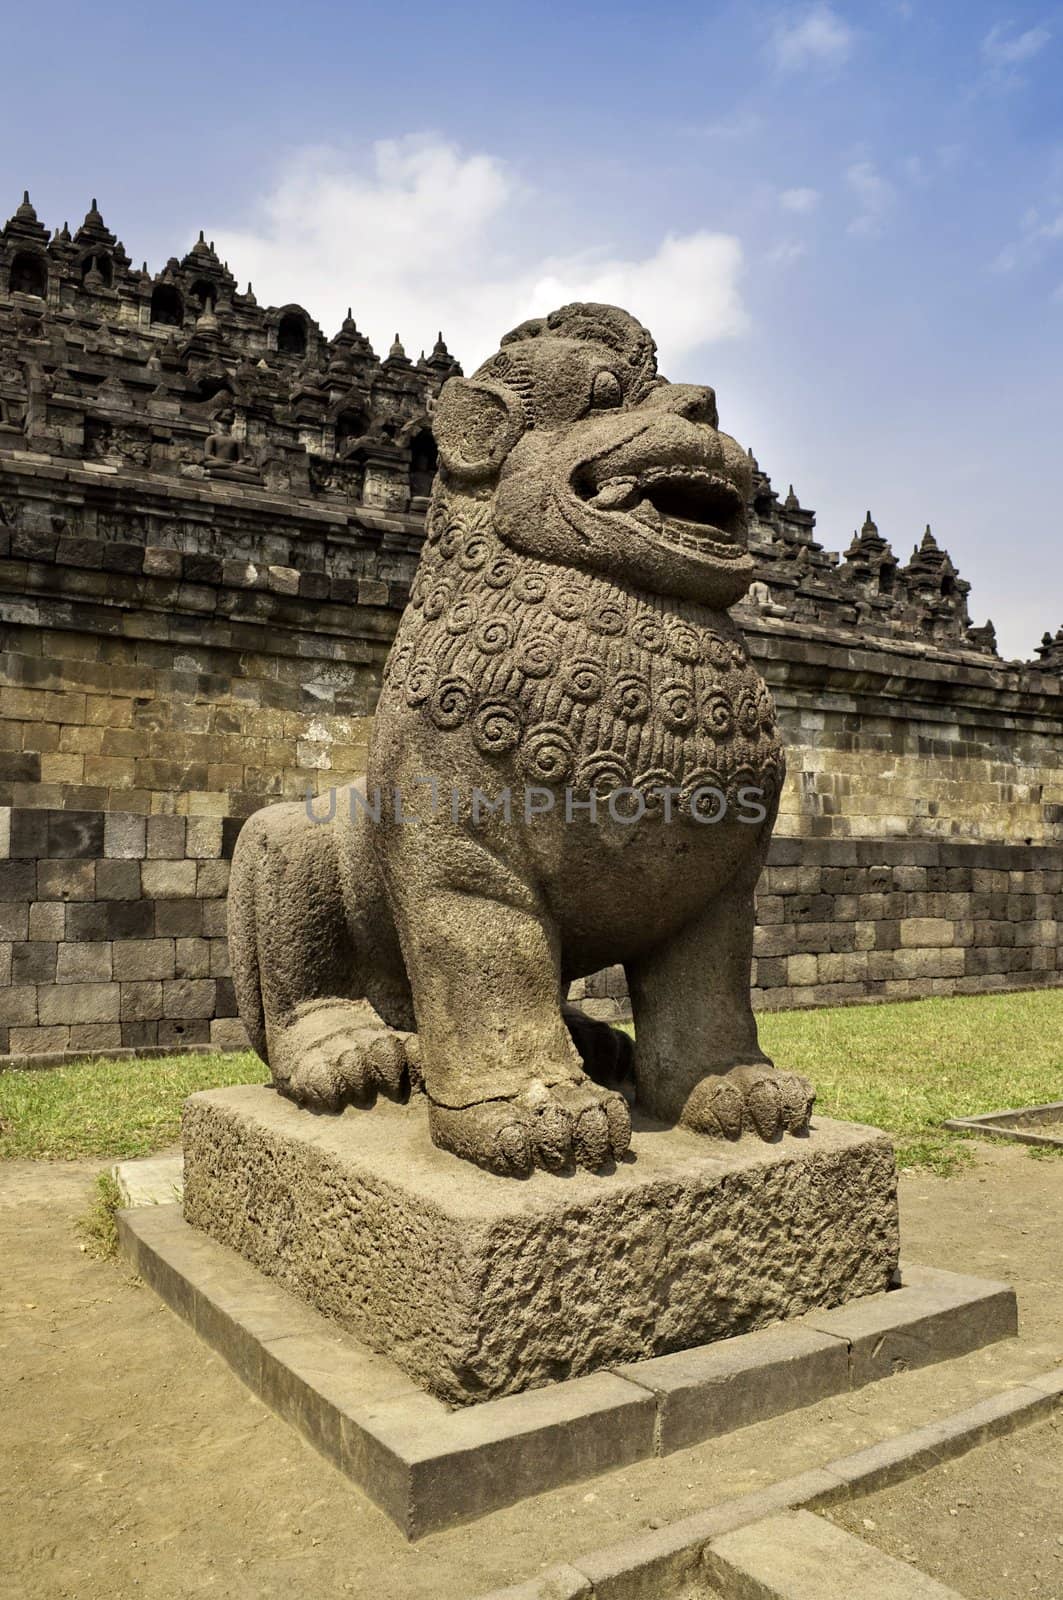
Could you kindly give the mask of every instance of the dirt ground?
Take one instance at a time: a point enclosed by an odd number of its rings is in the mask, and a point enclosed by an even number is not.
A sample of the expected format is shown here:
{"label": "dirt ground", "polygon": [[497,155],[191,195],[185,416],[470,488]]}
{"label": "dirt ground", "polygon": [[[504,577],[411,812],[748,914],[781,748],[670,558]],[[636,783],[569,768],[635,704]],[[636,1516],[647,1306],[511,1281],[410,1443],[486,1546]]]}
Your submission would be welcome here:
{"label": "dirt ground", "polygon": [[957,1588],[969,1600],[997,1600],[1014,1594],[1038,1600],[1063,1600],[1063,1419],[1055,1416],[1021,1434],[998,1440],[919,1478],[867,1498],[833,1513],[833,1519],[866,1541]]}
{"label": "dirt ground", "polygon": [[[1020,1294],[1021,1337],[936,1368],[897,1375],[867,1389],[704,1445],[551,1493],[411,1545],[364,1497],[252,1396],[222,1362],[122,1266],[94,1261],[81,1251],[72,1223],[87,1208],[97,1163],[0,1165],[0,1412],[5,1469],[0,1487],[0,1594],[35,1600],[117,1600],[143,1592],[158,1600],[204,1595],[246,1600],[351,1594],[379,1600],[465,1600],[570,1558],[925,1423],[1063,1360],[1063,1277],[1059,1270],[1063,1196],[1063,1161],[1033,1161],[1021,1147],[978,1145],[974,1168],[959,1177],[905,1176],[901,1184],[905,1257],[914,1261],[1011,1280]],[[1045,1522],[1063,1497],[1058,1448],[1063,1428],[1047,1424],[855,1507],[853,1529],[924,1566],[974,1600],[1060,1600],[1063,1578]]]}

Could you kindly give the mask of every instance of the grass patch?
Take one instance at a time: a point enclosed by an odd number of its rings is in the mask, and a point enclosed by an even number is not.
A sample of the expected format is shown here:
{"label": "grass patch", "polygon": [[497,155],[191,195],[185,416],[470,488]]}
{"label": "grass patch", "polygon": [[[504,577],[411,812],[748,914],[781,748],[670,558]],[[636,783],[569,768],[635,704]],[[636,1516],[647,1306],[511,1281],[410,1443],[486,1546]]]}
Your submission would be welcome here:
{"label": "grass patch", "polygon": [[[967,1135],[942,1129],[944,1119],[1063,1099],[1063,989],[992,996],[933,999],[909,1003],[761,1014],[762,1044],[779,1066],[804,1072],[817,1085],[819,1114],[883,1127],[896,1140],[899,1165],[948,1174],[970,1160]],[[55,1069],[0,1073],[0,1158],[129,1157],[150,1154],[178,1141],[181,1105],[187,1095],[201,1088],[267,1080],[267,1069],[249,1052],[81,1063]]]}
{"label": "grass patch", "polygon": [[1057,1160],[1063,1157],[1063,1146],[1040,1146],[1026,1145],[1026,1150],[1029,1157],[1034,1160],[1045,1161]]}
{"label": "grass patch", "polygon": [[246,1052],[177,1055],[157,1058],[80,1062],[57,1068],[0,1072],[0,1158],[64,1159],[94,1157],[127,1158],[151,1154],[179,1141],[181,1106],[186,1096],[200,1089],[268,1080],[268,1070],[254,1054]]}
{"label": "grass patch", "polygon": [[1063,1099],[1063,990],[1042,990],[1001,995],[932,999],[909,1003],[768,1014],[759,1017],[762,1044],[778,1065],[803,1072],[817,1085],[819,1114],[880,1126],[895,1138],[899,1165],[948,1173],[969,1162],[968,1136],[941,1128],[944,1119]]}
{"label": "grass patch", "polygon": [[123,1204],[118,1184],[111,1172],[107,1171],[96,1175],[96,1193],[92,1205],[86,1215],[78,1220],[75,1226],[87,1253],[99,1259],[114,1259],[118,1250],[118,1239],[115,1213]]}

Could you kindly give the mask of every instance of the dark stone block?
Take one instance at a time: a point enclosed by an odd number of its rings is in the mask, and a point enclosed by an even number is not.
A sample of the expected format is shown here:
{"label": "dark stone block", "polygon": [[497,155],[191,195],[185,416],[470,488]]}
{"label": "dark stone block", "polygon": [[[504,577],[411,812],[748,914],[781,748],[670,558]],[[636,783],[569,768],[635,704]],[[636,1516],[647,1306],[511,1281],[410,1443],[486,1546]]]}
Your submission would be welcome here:
{"label": "dark stone block", "polygon": [[115,542],[104,545],[103,566],[105,570],[130,574],[139,574],[142,570],[144,551],[143,546],[126,542]]}
{"label": "dark stone block", "polygon": [[328,598],[330,590],[330,580],[324,572],[304,572],[300,574],[298,585],[298,593],[300,598],[312,601],[320,601]]}
{"label": "dark stone block", "polygon": [[158,1023],[154,1021],[135,1021],[121,1023],[121,1037],[123,1047],[138,1049],[154,1047],[158,1042]]}
{"label": "dark stone block", "polygon": [[330,582],[329,597],[335,603],[356,605],[358,597],[358,580],[351,578],[333,577]]}
{"label": "dark stone block", "polygon": [[221,585],[223,578],[223,563],[221,558],[210,555],[197,553],[186,553],[183,558],[183,566],[182,577],[188,582]]}
{"label": "dark stone block", "polygon": [[47,852],[48,824],[49,813],[42,809],[17,808],[12,811],[11,822],[10,852],[12,858],[35,860],[45,856]]}
{"label": "dark stone block", "polygon": [[0,782],[13,783],[39,783],[41,776],[41,759],[39,753],[0,751]]}
{"label": "dark stone block", "polygon": [[159,937],[192,937],[201,935],[203,931],[203,902],[197,899],[174,899],[155,901],[155,934]]}
{"label": "dark stone block", "polygon": [[11,985],[47,983],[55,983],[58,945],[49,941],[28,941],[15,944],[12,949]]}
{"label": "dark stone block", "polygon": [[22,860],[1,860],[0,865],[0,902],[34,901],[37,897],[37,874],[35,862]]}
{"label": "dark stone block", "polygon": [[63,536],[59,539],[56,552],[56,560],[58,565],[94,569],[102,569],[105,546],[102,541],[85,538]]}
{"label": "dark stone block", "polygon": [[81,941],[86,940],[95,941],[130,938],[137,939],[152,938],[154,931],[154,916],[155,902],[148,900],[111,900],[67,906],[66,938]]}
{"label": "dark stone block", "polygon": [[224,817],[222,827],[222,858],[231,859],[236,842],[246,817]]}
{"label": "dark stone block", "polygon": [[230,978],[219,978],[216,983],[216,998],[215,1015],[219,1017],[230,1017],[238,1014],[234,985]]}
{"label": "dark stone block", "polygon": [[47,855],[51,858],[97,859],[102,857],[104,848],[104,814],[100,812],[62,811],[49,811]]}
{"label": "dark stone block", "polygon": [[58,534],[38,529],[17,529],[11,530],[11,557],[18,559],[39,562],[54,562],[58,543]]}

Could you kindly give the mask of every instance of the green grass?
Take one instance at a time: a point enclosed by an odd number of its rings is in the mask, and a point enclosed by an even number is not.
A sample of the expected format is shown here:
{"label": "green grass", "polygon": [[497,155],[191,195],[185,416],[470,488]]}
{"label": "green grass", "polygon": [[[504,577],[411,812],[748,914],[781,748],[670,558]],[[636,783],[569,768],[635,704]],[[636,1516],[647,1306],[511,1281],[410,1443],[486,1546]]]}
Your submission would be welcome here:
{"label": "green grass", "polygon": [[114,1176],[109,1170],[97,1175],[95,1196],[89,1211],[76,1222],[75,1226],[87,1253],[99,1259],[113,1259],[118,1253],[118,1240],[116,1213],[122,1204],[121,1192]]}
{"label": "green grass", "polygon": [[877,1125],[895,1136],[899,1165],[949,1172],[970,1159],[965,1136],[941,1129],[944,1119],[1063,1099],[1063,991],[1057,989],[993,996],[935,999],[902,1004],[767,1014],[760,1017],[761,1043],[778,1065],[803,1072],[817,1085],[819,1114]]}
{"label": "green grass", "polygon": [[[818,1086],[818,1114],[877,1125],[895,1137],[900,1165],[949,1173],[969,1159],[964,1136],[940,1128],[946,1118],[1063,1099],[1063,990],[761,1015],[761,1041],[778,1066],[802,1071]],[[178,1141],[182,1100],[198,1088],[264,1080],[268,1073],[256,1057],[246,1052],[76,1064],[58,1069],[0,1073],[0,1158],[127,1157],[148,1154]]]}
{"label": "green grass", "polygon": [[136,1157],[150,1154],[178,1142],[182,1101],[191,1093],[200,1089],[238,1083],[266,1081],[269,1072],[255,1055],[248,1052],[177,1055],[145,1060],[128,1059],[75,1063],[58,1068],[0,1072],[0,1158],[67,1159],[81,1157]]}

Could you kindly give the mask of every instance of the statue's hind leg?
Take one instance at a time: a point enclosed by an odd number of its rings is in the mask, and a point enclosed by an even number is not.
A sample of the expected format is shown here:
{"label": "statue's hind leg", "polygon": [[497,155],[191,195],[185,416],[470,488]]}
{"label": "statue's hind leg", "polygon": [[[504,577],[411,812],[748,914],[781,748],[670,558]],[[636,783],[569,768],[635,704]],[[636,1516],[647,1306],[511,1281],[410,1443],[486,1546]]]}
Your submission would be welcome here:
{"label": "statue's hind leg", "polygon": [[277,1089],[314,1109],[337,1109],[346,1102],[370,1103],[378,1090],[397,1098],[409,1088],[408,1031],[413,1025],[405,977],[362,814],[351,817],[342,791],[333,822],[316,822],[303,804],[277,805],[255,814],[243,828],[234,856],[229,898],[230,957],[240,1013],[256,1051],[269,1065]]}

